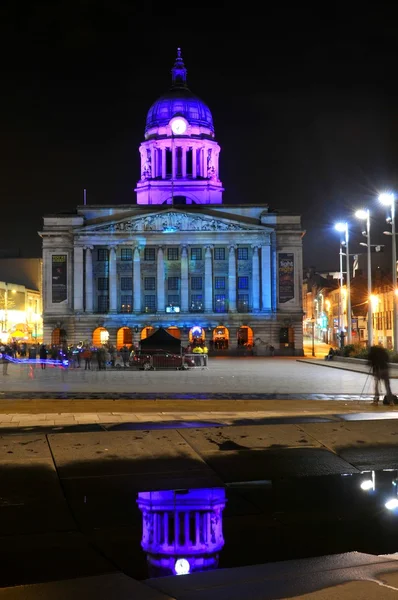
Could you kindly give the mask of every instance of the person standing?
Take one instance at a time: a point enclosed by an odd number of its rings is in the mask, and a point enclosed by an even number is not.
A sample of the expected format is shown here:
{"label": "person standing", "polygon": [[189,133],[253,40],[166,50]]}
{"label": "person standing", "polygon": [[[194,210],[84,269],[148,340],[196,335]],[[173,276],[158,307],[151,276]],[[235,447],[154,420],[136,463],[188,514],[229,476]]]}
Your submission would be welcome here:
{"label": "person standing", "polygon": [[7,348],[4,344],[0,344],[0,362],[2,363],[3,367],[3,376],[7,376],[8,374],[7,369],[8,371],[8,364],[9,362],[7,352]]}
{"label": "person standing", "polygon": [[130,353],[128,348],[127,345],[123,345],[121,349],[120,350],[121,358],[122,356],[123,365],[125,368],[129,366],[129,357]]}
{"label": "person standing", "polygon": [[381,346],[372,346],[369,351],[368,356],[368,364],[371,368],[374,379],[374,397],[373,404],[378,406],[380,394],[379,387],[380,381],[383,381],[386,389],[386,395],[390,405],[394,405],[394,397],[391,390],[389,373],[388,354],[386,350]]}
{"label": "person standing", "polygon": [[89,346],[86,346],[83,351],[82,355],[85,361],[85,370],[91,370],[91,362],[92,354],[91,350]]}
{"label": "person standing", "polygon": [[46,366],[47,354],[47,349],[45,345],[43,344],[41,344],[39,351],[39,356],[42,370],[45,370]]}

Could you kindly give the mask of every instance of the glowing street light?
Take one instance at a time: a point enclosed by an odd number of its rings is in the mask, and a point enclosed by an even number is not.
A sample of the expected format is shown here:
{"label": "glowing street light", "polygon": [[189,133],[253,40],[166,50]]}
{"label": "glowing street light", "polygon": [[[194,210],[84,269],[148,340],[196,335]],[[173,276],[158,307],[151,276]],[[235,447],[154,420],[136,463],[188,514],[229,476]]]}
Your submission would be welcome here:
{"label": "glowing street light", "polygon": [[[352,335],[352,326],[351,303],[350,276],[349,249],[349,236],[348,223],[344,222],[340,222],[335,225],[335,230],[345,233],[346,267],[347,302],[346,306],[347,318],[347,343],[350,344]],[[340,246],[340,286],[342,286],[342,252]],[[340,300],[341,302],[341,295]]]}
{"label": "glowing street light", "polygon": [[367,245],[367,266],[368,300],[368,321],[367,325],[368,333],[368,347],[370,348],[372,345],[373,330],[372,317],[372,307],[371,303],[372,287],[371,260],[370,228],[370,212],[367,208],[367,210],[360,210],[356,211],[355,216],[359,219],[366,220],[366,231],[361,233],[367,238],[367,244],[362,243],[361,245]]}
{"label": "glowing street light", "polygon": [[393,296],[393,342],[394,352],[398,354],[398,312],[397,307],[398,303],[397,292],[397,264],[396,241],[395,212],[395,195],[392,193],[383,193],[379,195],[379,201],[386,206],[391,206],[391,219],[387,220],[391,222],[392,232],[384,232],[385,234],[392,235],[392,272]]}

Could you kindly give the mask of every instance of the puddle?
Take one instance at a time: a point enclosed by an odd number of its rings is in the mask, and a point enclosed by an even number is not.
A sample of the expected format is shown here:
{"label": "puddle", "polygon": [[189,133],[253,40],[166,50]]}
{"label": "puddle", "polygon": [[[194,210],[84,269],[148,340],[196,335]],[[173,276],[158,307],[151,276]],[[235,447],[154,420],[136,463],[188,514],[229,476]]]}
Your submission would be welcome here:
{"label": "puddle", "polygon": [[136,501],[141,521],[141,559],[146,558],[146,573],[131,569],[131,573],[140,578],[179,575],[200,571],[355,551],[377,554],[388,554],[398,551],[398,519],[397,470],[382,470],[353,474],[257,481],[231,484],[225,488],[209,488],[147,492],[139,493]]}

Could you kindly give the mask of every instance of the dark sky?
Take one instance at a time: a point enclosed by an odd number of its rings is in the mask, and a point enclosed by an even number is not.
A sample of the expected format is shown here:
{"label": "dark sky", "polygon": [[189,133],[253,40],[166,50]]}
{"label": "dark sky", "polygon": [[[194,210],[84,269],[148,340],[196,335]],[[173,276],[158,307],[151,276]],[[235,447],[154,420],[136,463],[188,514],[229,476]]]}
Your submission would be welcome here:
{"label": "dark sky", "polygon": [[[268,203],[270,207],[300,213],[307,233],[304,239],[304,263],[321,269],[338,270],[338,234],[331,228],[337,219],[351,220],[354,209],[366,206],[373,210],[373,242],[386,243],[384,214],[375,200],[379,189],[397,189],[398,139],[398,40],[395,16],[378,7],[377,13],[355,14],[315,14],[302,7],[295,15],[283,5],[280,14],[268,12],[263,21],[256,12],[257,3],[246,3],[247,15],[233,13],[232,3],[170,5],[158,2],[137,3],[118,0],[98,2],[58,2],[32,2],[26,13],[18,2],[3,2],[0,11],[0,37],[2,49],[0,112],[0,186],[2,234],[0,248],[20,248],[24,256],[40,255],[40,231],[43,214],[72,209],[82,202],[83,188],[87,188],[88,203],[135,203],[133,189],[139,176],[139,145],[142,140],[147,110],[155,99],[168,88],[177,45],[182,47],[190,88],[207,102],[213,113],[217,139],[221,146],[221,175],[225,188],[224,203]],[[353,220],[352,249],[358,249],[360,223]]]}

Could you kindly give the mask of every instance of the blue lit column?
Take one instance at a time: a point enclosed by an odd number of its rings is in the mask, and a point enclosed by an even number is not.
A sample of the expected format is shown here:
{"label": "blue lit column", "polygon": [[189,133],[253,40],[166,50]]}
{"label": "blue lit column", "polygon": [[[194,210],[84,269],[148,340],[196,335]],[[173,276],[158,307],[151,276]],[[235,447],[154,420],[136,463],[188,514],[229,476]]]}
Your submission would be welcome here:
{"label": "blue lit column", "polygon": [[260,280],[259,263],[259,259],[258,246],[253,246],[252,263],[252,308],[254,313],[254,311],[258,312],[260,308]]}
{"label": "blue lit column", "polygon": [[262,303],[262,311],[270,311],[271,309],[271,249],[270,245],[261,245],[261,281]]}
{"label": "blue lit column", "polygon": [[86,247],[85,258],[85,312],[93,312],[93,276],[92,253],[92,247]]}
{"label": "blue lit column", "polygon": [[117,279],[116,256],[116,247],[111,247],[109,253],[109,312],[117,312]]}
{"label": "blue lit column", "polygon": [[161,312],[165,312],[165,282],[164,284],[165,272],[164,257],[163,248],[159,245],[157,256],[157,311]]}
{"label": "blue lit column", "polygon": [[141,282],[140,259],[140,255],[139,248],[135,247],[133,255],[133,309],[134,313],[141,313]]}
{"label": "blue lit column", "polygon": [[74,259],[73,263],[74,283],[74,311],[83,311],[83,247],[74,246]]}
{"label": "blue lit column", "polygon": [[229,312],[236,312],[237,308],[237,304],[236,281],[236,262],[235,247],[230,245],[229,252],[229,256],[228,279],[228,292],[229,308]]}
{"label": "blue lit column", "polygon": [[187,247],[183,246],[181,250],[181,312],[188,312],[188,299],[189,295],[188,290],[188,254]]}
{"label": "blue lit column", "polygon": [[210,246],[207,246],[205,252],[205,312],[213,312],[213,288],[212,265],[212,254]]}

